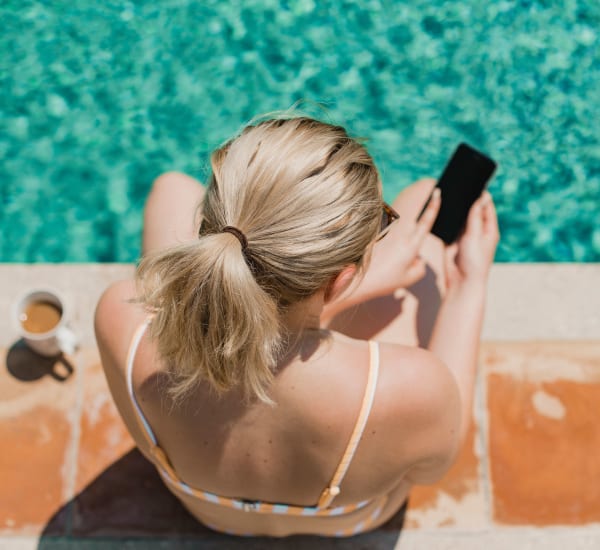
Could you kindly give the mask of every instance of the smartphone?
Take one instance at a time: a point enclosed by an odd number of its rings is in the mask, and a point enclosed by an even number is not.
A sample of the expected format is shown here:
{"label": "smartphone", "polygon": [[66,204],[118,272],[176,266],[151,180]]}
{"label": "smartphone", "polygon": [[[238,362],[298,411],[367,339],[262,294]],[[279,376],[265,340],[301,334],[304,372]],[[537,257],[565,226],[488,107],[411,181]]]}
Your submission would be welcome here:
{"label": "smartphone", "polygon": [[460,143],[451,157],[437,183],[437,187],[441,190],[441,203],[440,210],[432,228],[431,232],[440,238],[447,244],[455,242],[464,229],[470,208],[481,194],[495,171],[497,164],[492,159],[465,143]]}

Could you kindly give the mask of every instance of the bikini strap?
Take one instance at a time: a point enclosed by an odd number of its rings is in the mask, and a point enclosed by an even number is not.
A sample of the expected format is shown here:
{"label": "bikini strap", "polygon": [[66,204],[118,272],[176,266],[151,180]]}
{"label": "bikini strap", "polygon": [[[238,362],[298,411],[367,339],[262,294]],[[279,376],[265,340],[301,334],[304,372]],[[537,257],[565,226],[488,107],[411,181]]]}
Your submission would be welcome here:
{"label": "bikini strap", "polygon": [[133,389],[133,366],[136,353],[142,338],[148,328],[151,319],[147,319],[137,328],[134,334],[128,351],[126,365],[127,387],[130,398],[133,405],[136,419],[141,430],[149,446],[149,452],[167,474],[175,481],[180,481],[172,466],[168,458],[160,446],[150,425],[144,415],[135,396]]}
{"label": "bikini strap", "polygon": [[340,493],[340,485],[349,467],[366,425],[373,404],[379,371],[379,347],[377,342],[369,341],[370,360],[369,365],[369,373],[361,408],[351,436],[341,460],[329,484],[323,491],[319,499],[317,506],[319,509],[328,507],[336,496]]}
{"label": "bikini strap", "polygon": [[150,320],[146,320],[140,325],[136,329],[133,335],[128,351],[126,363],[127,389],[136,414],[136,417],[143,433],[151,446],[156,445],[157,441],[155,436],[140,407],[135,396],[133,388],[133,366],[137,350],[142,339],[149,325]]}

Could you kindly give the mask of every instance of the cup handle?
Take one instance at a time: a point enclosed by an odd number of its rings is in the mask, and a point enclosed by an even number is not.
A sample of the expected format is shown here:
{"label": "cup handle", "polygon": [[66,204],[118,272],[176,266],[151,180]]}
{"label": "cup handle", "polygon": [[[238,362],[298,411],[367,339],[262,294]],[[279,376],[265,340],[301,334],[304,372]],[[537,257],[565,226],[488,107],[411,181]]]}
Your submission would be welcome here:
{"label": "cup handle", "polygon": [[78,346],[78,339],[72,330],[65,326],[61,326],[58,330],[56,334],[57,343],[62,352],[67,355],[70,355],[74,353]]}

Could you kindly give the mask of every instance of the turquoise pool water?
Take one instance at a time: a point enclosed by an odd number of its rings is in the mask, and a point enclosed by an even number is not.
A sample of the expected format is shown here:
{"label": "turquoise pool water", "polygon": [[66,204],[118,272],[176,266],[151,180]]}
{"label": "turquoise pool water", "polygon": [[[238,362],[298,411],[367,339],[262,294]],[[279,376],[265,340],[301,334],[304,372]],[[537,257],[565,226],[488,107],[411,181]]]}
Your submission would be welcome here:
{"label": "turquoise pool water", "polygon": [[381,170],[388,200],[411,181],[425,175],[437,176],[456,143],[464,139],[498,159],[500,169],[490,188],[498,204],[502,235],[497,261],[600,261],[600,235],[597,211],[600,200],[600,3],[592,0],[518,1],[345,0],[336,2],[259,0],[230,1],[178,0],[121,2],[4,0],[1,5],[0,66],[0,260],[25,262],[56,261],[134,261],[138,255],[143,200],[154,177],[173,168],[204,178],[209,151],[256,114],[286,108],[299,100],[307,100],[309,112],[346,126],[356,135],[365,136]]}

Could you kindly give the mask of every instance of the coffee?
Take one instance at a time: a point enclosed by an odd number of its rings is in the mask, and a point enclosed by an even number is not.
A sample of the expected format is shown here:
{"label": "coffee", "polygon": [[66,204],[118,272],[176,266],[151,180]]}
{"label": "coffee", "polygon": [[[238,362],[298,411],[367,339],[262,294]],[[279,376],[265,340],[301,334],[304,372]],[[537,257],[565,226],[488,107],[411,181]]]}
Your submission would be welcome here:
{"label": "coffee", "polygon": [[58,325],[62,316],[62,309],[57,304],[44,300],[37,300],[31,302],[25,307],[20,316],[20,321],[24,330],[30,333],[42,334],[50,331]]}

